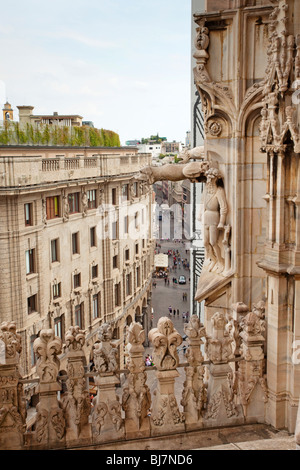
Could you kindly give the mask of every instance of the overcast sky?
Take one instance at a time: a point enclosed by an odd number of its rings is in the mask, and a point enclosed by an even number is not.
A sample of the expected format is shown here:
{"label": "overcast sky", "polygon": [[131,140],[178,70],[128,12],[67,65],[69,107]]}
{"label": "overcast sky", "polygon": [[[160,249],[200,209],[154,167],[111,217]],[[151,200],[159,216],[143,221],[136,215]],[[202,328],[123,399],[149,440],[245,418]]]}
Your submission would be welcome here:
{"label": "overcast sky", "polygon": [[0,31],[0,87],[1,107],[7,99],[13,105],[16,120],[18,115],[17,105],[33,105],[35,114],[51,114],[55,111],[61,114],[78,114],[94,122],[95,127],[113,130],[119,133],[122,146],[128,139],[139,139],[158,133],[170,140],[184,141],[186,133],[190,128],[190,65],[191,9],[190,0],[74,0],[16,0],[2,3]]}

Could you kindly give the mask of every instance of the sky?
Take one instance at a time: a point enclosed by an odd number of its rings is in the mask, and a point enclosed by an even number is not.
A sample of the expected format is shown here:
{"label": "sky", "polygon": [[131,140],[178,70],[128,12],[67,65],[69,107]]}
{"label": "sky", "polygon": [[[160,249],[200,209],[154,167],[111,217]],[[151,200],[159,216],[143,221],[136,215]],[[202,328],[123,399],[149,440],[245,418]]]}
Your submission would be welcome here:
{"label": "sky", "polygon": [[138,139],[158,133],[169,140],[183,141],[190,128],[191,32],[191,0],[80,0],[15,0],[11,2],[2,2],[0,32],[0,105],[4,104],[7,99],[14,109],[14,119],[18,121],[18,105],[34,105],[33,114],[79,114],[86,120],[93,121],[95,127],[113,130],[119,134],[122,146],[127,140]]}

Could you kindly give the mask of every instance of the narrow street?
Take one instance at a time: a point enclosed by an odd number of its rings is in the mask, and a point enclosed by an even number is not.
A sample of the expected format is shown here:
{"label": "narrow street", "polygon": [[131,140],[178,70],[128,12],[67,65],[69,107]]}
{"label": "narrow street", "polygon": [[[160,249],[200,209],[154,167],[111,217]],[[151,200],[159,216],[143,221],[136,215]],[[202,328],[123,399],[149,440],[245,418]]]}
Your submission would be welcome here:
{"label": "narrow street", "polygon": [[[173,267],[173,256],[169,256],[169,283],[162,278],[153,278],[152,302],[153,314],[153,327],[156,327],[159,318],[165,316],[169,317],[169,306],[171,306],[172,310],[171,318],[177,331],[183,336],[184,334],[184,324],[183,313],[189,313],[190,287],[190,271],[182,266],[182,262],[178,263],[176,271]],[[163,253],[167,254],[169,249],[175,252],[179,251],[179,255],[178,258],[185,259],[189,262],[189,251],[186,252],[184,243],[179,242],[159,240],[157,243],[156,253]],[[178,280],[180,275],[184,275],[186,279],[186,284],[173,283],[173,276]],[[186,293],[186,300],[183,299],[183,294]],[[176,312],[174,316],[173,312],[174,308]]]}

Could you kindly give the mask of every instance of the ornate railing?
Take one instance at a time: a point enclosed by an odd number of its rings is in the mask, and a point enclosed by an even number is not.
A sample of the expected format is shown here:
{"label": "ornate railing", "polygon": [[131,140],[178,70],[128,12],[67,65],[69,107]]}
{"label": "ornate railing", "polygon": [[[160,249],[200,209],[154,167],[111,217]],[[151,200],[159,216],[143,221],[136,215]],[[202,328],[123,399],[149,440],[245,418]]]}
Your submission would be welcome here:
{"label": "ornate railing", "polygon": [[[113,341],[113,330],[109,324],[103,324],[98,331],[98,342],[93,345],[94,370],[87,371],[83,347],[85,343],[85,333],[76,326],[70,328],[66,335],[67,367],[63,377],[60,371],[61,338],[55,337],[53,330],[42,330],[34,343],[34,349],[37,359],[36,368],[39,399],[36,410],[33,426],[28,427],[26,420],[26,407],[23,391],[25,381],[21,377],[18,364],[21,351],[21,338],[17,332],[15,322],[1,324],[0,331],[0,449],[53,449],[92,446],[135,439],[139,440],[214,427],[244,424],[250,422],[263,422],[267,395],[267,390],[264,371],[264,320],[261,305],[250,313],[244,304],[236,304],[229,315],[217,312],[212,316],[210,336],[195,314],[185,326],[187,348],[184,362],[180,364],[178,351],[184,340],[169,317],[162,317],[149,333],[149,339],[153,347],[152,352],[154,367],[150,368],[145,365],[145,332],[139,323],[133,322],[127,330],[126,347],[127,362],[125,371],[118,370],[118,350]],[[149,369],[156,374],[157,385],[152,395],[147,382]],[[175,381],[184,367],[185,381],[181,391],[176,387]],[[88,381],[92,376],[97,392],[91,402]],[[124,385],[120,388],[120,372],[125,372],[126,379]],[[66,390],[62,393],[62,382]]]}

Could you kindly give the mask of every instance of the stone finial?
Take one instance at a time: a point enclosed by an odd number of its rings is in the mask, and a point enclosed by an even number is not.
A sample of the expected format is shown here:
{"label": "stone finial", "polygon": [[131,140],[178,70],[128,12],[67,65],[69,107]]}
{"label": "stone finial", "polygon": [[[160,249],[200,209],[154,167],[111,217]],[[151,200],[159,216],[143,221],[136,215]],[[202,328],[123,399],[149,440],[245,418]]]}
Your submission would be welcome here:
{"label": "stone finial", "polygon": [[13,361],[17,360],[18,356],[22,351],[21,342],[21,337],[16,331],[16,322],[3,322],[0,327],[0,364],[9,361]]}
{"label": "stone finial", "polygon": [[68,347],[69,351],[81,351],[85,343],[85,335],[84,331],[79,328],[79,326],[74,326],[76,327],[71,326],[66,334],[65,341],[67,347]]}
{"label": "stone finial", "polygon": [[152,329],[149,333],[149,340],[153,343],[154,347],[153,357],[154,363],[158,370],[169,370],[176,369],[179,363],[179,359],[177,351],[177,347],[182,343],[182,338],[175,328],[172,321],[167,317],[161,317],[158,322],[157,328]]}
{"label": "stone finial", "polygon": [[43,384],[57,382],[57,378],[59,370],[60,362],[57,356],[61,353],[62,349],[62,342],[60,338],[56,337],[53,330],[49,329],[50,330],[41,330],[40,337],[35,340],[33,345],[34,351],[37,354],[38,358],[36,367],[37,373],[40,379],[40,384]]}
{"label": "stone finial", "polygon": [[192,315],[190,319],[189,323],[185,324],[184,331],[188,338],[189,347],[187,351],[187,356],[186,356],[188,360],[191,365],[199,365],[204,359],[202,354],[200,348],[203,343],[202,338],[206,338],[206,332],[205,328],[201,322],[197,315]]}

